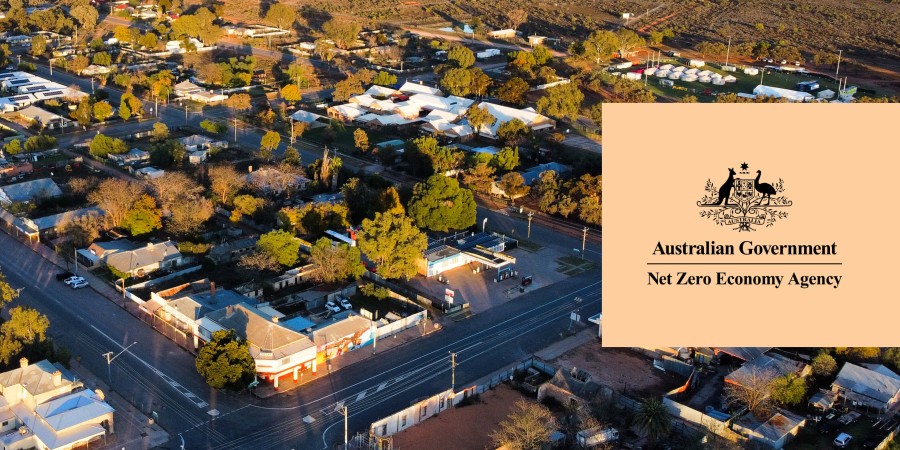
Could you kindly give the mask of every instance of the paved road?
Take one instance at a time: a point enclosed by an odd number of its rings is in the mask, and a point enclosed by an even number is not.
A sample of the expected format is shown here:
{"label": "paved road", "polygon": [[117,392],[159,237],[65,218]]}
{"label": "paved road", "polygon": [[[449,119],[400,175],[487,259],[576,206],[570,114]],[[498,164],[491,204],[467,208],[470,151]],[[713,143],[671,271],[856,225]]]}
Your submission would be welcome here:
{"label": "paved road", "polygon": [[[40,309],[52,322],[50,333],[58,342],[64,342],[83,365],[103,379],[107,368],[102,353],[121,350],[132,342],[138,342],[111,364],[112,386],[141,409],[158,411],[161,425],[175,436],[181,435],[189,448],[229,449],[256,448],[320,448],[341,439],[339,406],[349,406],[351,431],[364,431],[370,422],[408,405],[411,401],[449,387],[448,351],[458,352],[457,386],[463,386],[522,359],[557,340],[568,323],[568,315],[576,306],[572,299],[577,295],[585,299],[580,306],[585,317],[600,310],[599,270],[524,295],[520,299],[445,328],[440,332],[380,354],[377,358],[353,365],[287,394],[266,400],[254,399],[245,394],[223,394],[206,387],[193,368],[193,357],[91,289],[74,291],[54,279],[57,268],[11,237],[0,233],[0,246],[7,250],[0,254],[0,265],[13,287],[25,287],[18,302]],[[210,409],[221,412],[217,420],[210,420]]]}

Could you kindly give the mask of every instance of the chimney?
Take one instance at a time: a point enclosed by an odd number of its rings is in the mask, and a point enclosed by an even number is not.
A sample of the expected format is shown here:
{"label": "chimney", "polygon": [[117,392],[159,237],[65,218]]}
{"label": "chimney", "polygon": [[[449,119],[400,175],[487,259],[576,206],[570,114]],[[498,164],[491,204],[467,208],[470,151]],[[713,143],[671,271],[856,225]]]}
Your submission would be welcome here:
{"label": "chimney", "polygon": [[20,366],[21,368],[25,368],[28,367],[29,363],[28,359],[26,357],[22,357],[20,360]]}
{"label": "chimney", "polygon": [[52,375],[52,381],[54,386],[60,386],[62,382],[62,375],[61,371],[57,370]]}
{"label": "chimney", "polygon": [[216,304],[215,295],[216,297],[216,286],[215,281],[210,281],[210,299],[209,303],[212,304]]}

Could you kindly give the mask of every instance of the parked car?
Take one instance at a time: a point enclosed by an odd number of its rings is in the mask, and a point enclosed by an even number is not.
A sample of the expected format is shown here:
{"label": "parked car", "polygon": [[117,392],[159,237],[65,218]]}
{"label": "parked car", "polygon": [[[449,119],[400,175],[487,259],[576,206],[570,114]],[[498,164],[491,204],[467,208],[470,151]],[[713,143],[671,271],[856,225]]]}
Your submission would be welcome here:
{"label": "parked car", "polygon": [[64,283],[71,286],[72,285],[76,283],[85,282],[85,278],[78,276],[73,276],[69,278],[67,278],[64,282]]}
{"label": "parked car", "polygon": [[63,272],[61,272],[56,274],[56,280],[59,281],[64,281],[75,276],[75,274],[71,272],[67,271]]}
{"label": "parked car", "polygon": [[326,309],[327,309],[333,313],[337,313],[341,311],[341,308],[337,306],[338,305],[334,303],[334,301],[329,300],[326,304]]}
{"label": "parked car", "polygon": [[352,309],[352,305],[348,298],[341,298],[340,301],[340,305],[346,310],[350,310]]}
{"label": "parked car", "polygon": [[855,411],[852,411],[846,414],[845,414],[838,420],[841,424],[845,425],[849,425],[857,422],[861,416],[861,414]]}
{"label": "parked car", "polygon": [[78,289],[83,288],[88,286],[90,284],[82,279],[82,281],[75,282],[70,286],[74,289]]}
{"label": "parked car", "polygon": [[833,440],[833,445],[839,448],[844,448],[848,446],[852,439],[852,436],[846,433],[841,433]]}

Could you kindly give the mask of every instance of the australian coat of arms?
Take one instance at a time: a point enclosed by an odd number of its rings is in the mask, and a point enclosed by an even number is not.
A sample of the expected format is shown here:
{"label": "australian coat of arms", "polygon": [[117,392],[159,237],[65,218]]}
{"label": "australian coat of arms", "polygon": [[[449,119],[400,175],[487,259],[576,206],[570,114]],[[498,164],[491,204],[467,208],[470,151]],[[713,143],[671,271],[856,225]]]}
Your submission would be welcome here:
{"label": "australian coat of arms", "polygon": [[786,218],[789,214],[782,209],[792,206],[792,202],[783,195],[785,189],[782,178],[773,184],[762,182],[762,171],[757,169],[755,179],[751,174],[748,163],[743,163],[739,174],[732,168],[728,169],[728,178],[718,187],[708,178],[705,188],[706,193],[696,205],[704,209],[700,213],[701,217],[712,219],[719,226],[733,226],[736,231],[755,231],[754,226],[773,226],[778,219]]}

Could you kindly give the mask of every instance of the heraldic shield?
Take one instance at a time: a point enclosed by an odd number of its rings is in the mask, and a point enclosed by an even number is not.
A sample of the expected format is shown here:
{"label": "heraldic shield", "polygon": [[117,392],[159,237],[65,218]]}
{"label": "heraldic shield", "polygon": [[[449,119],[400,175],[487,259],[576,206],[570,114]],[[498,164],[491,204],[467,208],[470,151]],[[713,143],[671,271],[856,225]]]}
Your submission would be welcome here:
{"label": "heraldic shield", "polygon": [[[711,219],[719,226],[732,226],[735,231],[755,231],[756,226],[772,227],[778,220],[787,218],[788,214],[784,209],[792,206],[792,202],[783,194],[785,190],[784,182],[780,177],[776,183],[762,182],[762,170],[756,170],[756,178],[752,178],[748,163],[740,165],[741,172],[737,173],[733,168],[728,170],[728,176],[722,184],[713,183],[712,179],[708,179],[705,188],[706,193],[696,205],[704,209],[700,213],[701,217]],[[745,178],[739,175],[750,176]]]}

